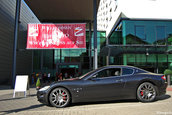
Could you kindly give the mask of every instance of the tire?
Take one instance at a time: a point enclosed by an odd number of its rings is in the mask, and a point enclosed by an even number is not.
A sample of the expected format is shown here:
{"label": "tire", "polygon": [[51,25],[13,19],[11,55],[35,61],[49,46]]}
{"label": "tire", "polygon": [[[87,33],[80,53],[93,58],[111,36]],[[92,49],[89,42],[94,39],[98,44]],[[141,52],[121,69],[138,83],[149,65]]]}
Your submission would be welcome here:
{"label": "tire", "polygon": [[55,107],[60,108],[68,106],[70,102],[70,98],[71,98],[69,93],[68,90],[67,90],[64,88],[59,87],[54,89],[50,92],[49,99],[49,101],[51,105]]}
{"label": "tire", "polygon": [[156,89],[154,85],[148,82],[145,82],[143,83],[138,87],[137,92],[137,99],[142,102],[153,102],[155,100],[157,93]]}

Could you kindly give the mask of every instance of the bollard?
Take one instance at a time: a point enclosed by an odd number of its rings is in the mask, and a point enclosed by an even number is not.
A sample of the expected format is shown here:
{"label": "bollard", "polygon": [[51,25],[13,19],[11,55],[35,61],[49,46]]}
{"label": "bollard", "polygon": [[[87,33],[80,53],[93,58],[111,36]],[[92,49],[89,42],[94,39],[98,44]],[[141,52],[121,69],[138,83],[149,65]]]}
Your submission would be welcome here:
{"label": "bollard", "polygon": [[171,76],[169,75],[167,75],[167,84],[170,85],[171,83],[171,79],[170,81]]}

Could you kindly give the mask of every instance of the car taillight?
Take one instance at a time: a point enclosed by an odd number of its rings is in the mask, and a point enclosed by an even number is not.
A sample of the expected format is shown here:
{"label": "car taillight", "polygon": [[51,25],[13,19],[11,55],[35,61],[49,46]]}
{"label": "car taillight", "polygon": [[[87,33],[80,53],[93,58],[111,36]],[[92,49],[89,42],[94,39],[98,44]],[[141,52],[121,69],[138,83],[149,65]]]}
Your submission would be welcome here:
{"label": "car taillight", "polygon": [[161,77],[163,80],[167,80],[166,79],[165,75]]}

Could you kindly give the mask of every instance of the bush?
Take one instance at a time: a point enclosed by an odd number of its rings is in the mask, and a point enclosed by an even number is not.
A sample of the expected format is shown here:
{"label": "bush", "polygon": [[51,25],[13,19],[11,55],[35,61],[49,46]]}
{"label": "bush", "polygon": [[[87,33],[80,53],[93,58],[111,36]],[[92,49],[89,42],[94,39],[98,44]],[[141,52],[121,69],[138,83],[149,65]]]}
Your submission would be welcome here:
{"label": "bush", "polygon": [[166,69],[164,72],[165,75],[172,75],[172,71],[170,69]]}

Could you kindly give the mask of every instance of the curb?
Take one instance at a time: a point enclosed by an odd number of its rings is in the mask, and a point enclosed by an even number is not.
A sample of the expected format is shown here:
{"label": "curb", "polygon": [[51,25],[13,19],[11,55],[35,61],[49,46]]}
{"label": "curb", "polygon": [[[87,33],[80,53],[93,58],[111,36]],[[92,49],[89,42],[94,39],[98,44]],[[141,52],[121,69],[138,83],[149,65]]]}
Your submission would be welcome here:
{"label": "curb", "polygon": [[168,91],[172,91],[172,87],[171,86],[167,87],[166,91],[167,90]]}

